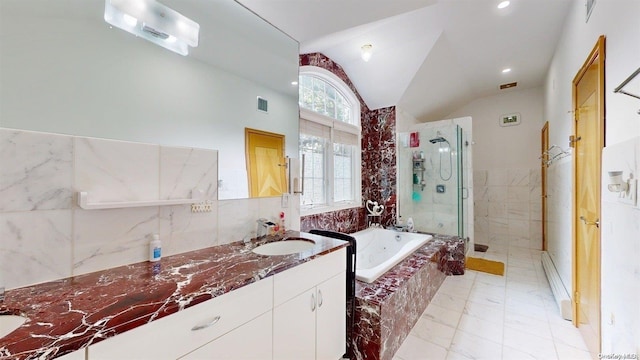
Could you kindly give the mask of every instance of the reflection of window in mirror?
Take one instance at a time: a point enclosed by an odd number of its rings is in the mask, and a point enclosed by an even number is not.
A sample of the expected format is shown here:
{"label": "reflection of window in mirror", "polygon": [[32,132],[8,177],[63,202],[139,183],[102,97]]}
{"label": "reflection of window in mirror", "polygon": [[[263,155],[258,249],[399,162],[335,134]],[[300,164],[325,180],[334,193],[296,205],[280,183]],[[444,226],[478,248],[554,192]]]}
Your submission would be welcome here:
{"label": "reflection of window in mirror", "polygon": [[245,128],[245,138],[247,169],[249,184],[249,192],[251,197],[262,197],[279,196],[287,191],[286,172],[285,145],[285,135],[273,133],[247,128]]}

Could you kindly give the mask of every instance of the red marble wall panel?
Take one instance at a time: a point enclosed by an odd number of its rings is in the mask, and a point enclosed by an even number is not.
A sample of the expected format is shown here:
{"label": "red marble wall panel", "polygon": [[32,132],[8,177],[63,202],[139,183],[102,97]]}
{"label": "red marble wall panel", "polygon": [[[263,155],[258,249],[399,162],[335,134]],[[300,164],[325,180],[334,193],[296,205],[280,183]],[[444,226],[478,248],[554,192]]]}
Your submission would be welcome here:
{"label": "red marble wall panel", "polygon": [[[361,144],[362,156],[362,191],[363,201],[372,200],[384,205],[385,209],[381,222],[385,226],[394,223],[396,211],[396,107],[391,107],[374,110],[369,109],[342,67],[321,53],[301,54],[299,60],[299,66],[316,66],[329,71],[336,75],[352,90],[359,100],[361,109],[362,140]],[[356,212],[337,211],[301,217],[301,231],[308,231],[319,226],[323,229],[345,232],[348,228],[352,232],[364,229],[366,225],[366,211],[362,207]],[[345,220],[345,214],[358,216],[357,221],[353,219]]]}

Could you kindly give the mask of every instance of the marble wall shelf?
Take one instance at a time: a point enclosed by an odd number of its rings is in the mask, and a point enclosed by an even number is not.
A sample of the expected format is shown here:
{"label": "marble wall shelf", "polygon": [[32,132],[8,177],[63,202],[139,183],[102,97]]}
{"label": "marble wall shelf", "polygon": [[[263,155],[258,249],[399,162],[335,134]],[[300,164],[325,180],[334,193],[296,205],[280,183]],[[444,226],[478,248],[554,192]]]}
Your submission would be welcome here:
{"label": "marble wall shelf", "polygon": [[437,291],[447,275],[464,275],[464,240],[458,237],[434,234],[434,239],[372,283],[356,282],[356,305],[354,321],[355,325],[354,335],[351,341],[352,359],[362,360],[368,359],[391,360]]}
{"label": "marble wall shelf", "polygon": [[237,242],[184,253],[163,258],[159,263],[142,262],[101,271],[6,291],[4,303],[0,304],[0,314],[19,314],[28,318],[27,322],[15,331],[0,339],[0,359],[50,359],[88,346],[97,342],[239,288],[346,246],[347,242],[289,230],[284,237],[302,236],[316,241],[315,247],[300,253],[281,256],[264,256],[253,253],[252,249],[265,243],[281,239],[281,237],[269,236],[259,241]]}
{"label": "marble wall shelf", "polygon": [[203,191],[195,189],[191,193],[191,198],[187,199],[148,200],[134,201],[104,202],[95,202],[93,203],[89,202],[89,192],[78,192],[77,199],[78,204],[81,208],[86,210],[109,209],[139,207],[156,206],[161,206],[182,205],[199,203],[203,201]]}

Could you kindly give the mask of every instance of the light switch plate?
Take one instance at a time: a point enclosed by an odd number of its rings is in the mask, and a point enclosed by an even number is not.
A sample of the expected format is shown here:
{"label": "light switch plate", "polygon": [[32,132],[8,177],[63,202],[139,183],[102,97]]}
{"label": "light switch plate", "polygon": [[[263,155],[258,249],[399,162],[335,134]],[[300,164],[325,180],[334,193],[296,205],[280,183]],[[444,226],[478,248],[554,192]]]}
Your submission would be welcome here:
{"label": "light switch plate", "polygon": [[618,202],[619,202],[633,206],[637,206],[637,179],[630,179],[629,182],[629,188],[627,192],[621,192],[619,195]]}

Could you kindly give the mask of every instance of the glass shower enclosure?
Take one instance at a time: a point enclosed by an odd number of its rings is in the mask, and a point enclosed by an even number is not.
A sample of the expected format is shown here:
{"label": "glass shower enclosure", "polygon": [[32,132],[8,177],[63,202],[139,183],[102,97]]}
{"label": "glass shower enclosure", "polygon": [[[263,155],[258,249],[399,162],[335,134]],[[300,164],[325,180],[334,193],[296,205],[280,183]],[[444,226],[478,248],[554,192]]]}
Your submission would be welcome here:
{"label": "glass shower enclosure", "polygon": [[409,218],[413,220],[415,231],[467,237],[467,229],[469,225],[468,212],[465,207],[470,206],[467,202],[469,191],[466,180],[470,166],[465,162],[470,150],[465,131],[457,124],[436,125],[426,123],[418,127],[415,131],[398,134],[398,205],[399,221],[406,222]]}

